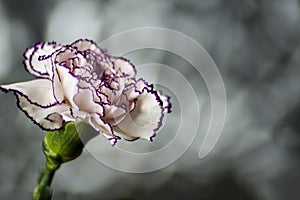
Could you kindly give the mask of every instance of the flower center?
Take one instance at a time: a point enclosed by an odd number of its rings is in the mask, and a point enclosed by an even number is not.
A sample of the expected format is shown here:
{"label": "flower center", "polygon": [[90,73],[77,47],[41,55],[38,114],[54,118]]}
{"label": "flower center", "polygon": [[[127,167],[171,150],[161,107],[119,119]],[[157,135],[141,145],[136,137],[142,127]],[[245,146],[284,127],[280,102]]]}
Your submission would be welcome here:
{"label": "flower center", "polygon": [[116,72],[113,68],[113,64],[109,57],[102,55],[95,54],[94,52],[89,52],[86,56],[86,60],[88,64],[84,67],[91,82],[93,82],[95,87],[99,87],[104,86],[109,88],[113,90],[117,89],[117,82],[119,77]]}

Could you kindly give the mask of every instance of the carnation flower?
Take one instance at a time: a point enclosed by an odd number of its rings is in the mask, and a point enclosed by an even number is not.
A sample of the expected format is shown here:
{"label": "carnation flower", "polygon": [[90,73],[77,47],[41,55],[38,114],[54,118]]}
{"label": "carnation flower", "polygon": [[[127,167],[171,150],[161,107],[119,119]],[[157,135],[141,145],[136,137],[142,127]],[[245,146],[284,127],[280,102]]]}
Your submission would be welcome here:
{"label": "carnation flower", "polygon": [[154,89],[153,85],[148,84],[144,79],[136,79],[136,70],[133,64],[127,59],[110,55],[93,41],[80,39],[69,45],[62,45],[55,42],[41,42],[37,43],[32,47],[27,49],[24,54],[24,64],[27,71],[38,78],[30,81],[5,85],[1,85],[0,88],[6,92],[12,91],[16,95],[18,107],[36,124],[44,130],[48,131],[62,129],[64,122],[86,122],[99,132],[103,133],[113,144],[121,137],[131,141],[140,138],[144,138],[151,141],[161,126],[164,113],[170,112],[171,106],[169,97]]}

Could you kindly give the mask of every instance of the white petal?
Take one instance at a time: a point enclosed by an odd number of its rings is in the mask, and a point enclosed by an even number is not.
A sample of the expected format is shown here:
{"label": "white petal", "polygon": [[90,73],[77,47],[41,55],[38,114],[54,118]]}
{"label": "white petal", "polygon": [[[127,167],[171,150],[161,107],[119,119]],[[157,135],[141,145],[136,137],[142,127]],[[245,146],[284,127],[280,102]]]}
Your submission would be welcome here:
{"label": "white petal", "polygon": [[87,120],[90,125],[97,131],[102,133],[106,138],[110,140],[113,145],[115,144],[118,138],[116,135],[114,135],[112,128],[110,125],[102,120],[101,116],[95,113],[94,113],[90,115]]}
{"label": "white petal", "polygon": [[138,137],[131,136],[124,132],[124,130],[120,129],[119,126],[114,126],[113,129],[115,134],[126,140],[130,141],[134,141],[135,140],[140,138]]}
{"label": "white petal", "polygon": [[132,101],[137,98],[140,94],[139,91],[136,90],[136,88],[135,84],[129,87],[124,90],[123,95],[126,95],[126,97],[128,101]]}
{"label": "white petal", "polygon": [[46,106],[47,106],[58,103],[54,96],[52,87],[52,83],[50,80],[46,79],[37,79],[35,80],[25,82],[17,83],[16,83],[8,85],[4,85],[0,86],[3,89],[7,91],[12,91],[12,92],[20,94],[21,96],[25,96],[32,104],[36,104],[41,107]]}
{"label": "white petal", "polygon": [[51,56],[56,66],[58,65],[66,67],[64,68],[68,68],[72,71],[73,71],[75,67],[80,66],[83,64],[82,61],[86,62],[86,61],[82,54],[78,53],[76,49],[69,47],[71,46],[67,46],[62,48],[59,51]]}
{"label": "white petal", "polygon": [[66,112],[70,108],[69,106],[65,104],[61,104],[55,105],[45,108],[40,107],[36,105],[32,104],[24,97],[18,94],[16,94],[18,101],[18,105],[21,110],[36,124],[40,126],[42,129],[47,130],[51,130],[60,129],[62,126],[63,122],[63,118],[61,114],[61,113]]}
{"label": "white petal", "polygon": [[84,111],[88,113],[97,113],[102,116],[103,114],[103,108],[101,104],[96,102],[95,101],[92,90],[87,89],[79,89],[79,90],[78,94],[75,95],[74,100],[75,104],[76,104],[80,111]]}
{"label": "white petal", "polygon": [[121,121],[126,117],[127,112],[125,108],[119,106],[106,104],[105,106],[104,104],[105,113],[104,118],[103,116],[104,121],[108,123],[113,126],[117,124]]}
{"label": "white petal", "polygon": [[61,113],[61,116],[64,121],[69,122],[75,121],[79,121],[78,118],[74,117],[73,112],[71,109],[71,108]]}
{"label": "white petal", "polygon": [[153,85],[149,85],[144,79],[141,78],[137,80],[136,83],[136,91],[140,93],[141,93],[146,89],[153,89]]}
{"label": "white petal", "polygon": [[124,58],[121,57],[117,58],[117,59],[113,61],[114,65],[113,67],[116,72],[119,72],[119,74],[127,75],[132,78],[134,78],[136,74],[136,71],[134,65],[128,60]]}
{"label": "white petal", "polygon": [[76,47],[79,51],[84,51],[89,50],[93,51],[98,54],[102,54],[104,52],[102,52],[94,41],[86,39],[80,39],[71,44],[72,47]]}
{"label": "white petal", "polygon": [[62,46],[54,42],[48,43],[41,42],[37,43],[32,47],[26,50],[24,54],[24,59],[25,57],[24,63],[25,67],[29,72],[37,77],[42,78],[46,78],[50,79],[52,76],[52,68],[51,57],[50,55],[62,47]]}
{"label": "white petal", "polygon": [[170,101],[170,97],[166,95],[163,95],[159,90],[158,93],[159,97],[162,101],[165,114],[166,113],[170,113],[171,111],[172,105]]}
{"label": "white petal", "polygon": [[117,125],[118,129],[113,129],[120,133],[122,137],[129,137],[133,139],[136,138],[143,138],[151,140],[161,126],[163,116],[163,112],[162,103],[157,94],[157,93],[150,91],[149,92],[145,91],[137,98],[136,105],[135,107],[126,118]]}
{"label": "white petal", "polygon": [[53,82],[54,94],[56,98],[60,101],[64,100],[73,107],[77,107],[76,106],[73,100],[74,96],[78,93],[78,84],[79,80],[72,74],[68,68],[61,66],[57,66],[55,71],[54,74]]}

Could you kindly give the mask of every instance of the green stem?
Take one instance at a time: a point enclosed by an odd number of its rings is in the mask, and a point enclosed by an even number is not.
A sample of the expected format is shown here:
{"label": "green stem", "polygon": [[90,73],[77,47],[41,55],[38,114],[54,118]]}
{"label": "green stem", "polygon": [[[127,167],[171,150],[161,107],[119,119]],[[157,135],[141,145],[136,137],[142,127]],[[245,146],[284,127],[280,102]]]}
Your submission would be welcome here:
{"label": "green stem", "polygon": [[38,179],[38,183],[34,191],[33,196],[34,200],[51,200],[52,196],[52,191],[51,184],[54,174],[56,170],[52,170],[44,168],[40,170],[39,178]]}
{"label": "green stem", "polygon": [[47,135],[52,133],[48,132],[45,138],[43,142],[43,151],[46,157],[46,168],[44,168],[40,169],[40,173],[37,181],[37,185],[33,193],[33,199],[36,200],[51,200],[52,196],[52,191],[51,184],[55,173],[62,163],[62,162],[58,154],[52,151],[47,142]]}

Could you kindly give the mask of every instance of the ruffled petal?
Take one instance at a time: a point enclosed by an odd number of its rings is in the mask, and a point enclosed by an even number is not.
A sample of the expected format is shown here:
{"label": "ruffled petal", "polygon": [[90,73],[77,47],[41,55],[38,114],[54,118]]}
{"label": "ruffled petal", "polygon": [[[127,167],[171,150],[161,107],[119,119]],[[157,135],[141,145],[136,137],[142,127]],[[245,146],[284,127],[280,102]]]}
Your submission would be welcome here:
{"label": "ruffled petal", "polygon": [[78,84],[79,80],[77,78],[68,68],[61,66],[57,66],[55,71],[54,73],[53,82],[54,94],[57,100],[60,102],[64,100],[68,104],[72,107],[76,107],[76,106],[73,100],[74,96],[78,93]]}
{"label": "ruffled petal", "polygon": [[113,61],[113,68],[117,73],[118,74],[129,76],[130,78],[134,78],[136,74],[136,70],[134,65],[128,60],[124,58],[120,57],[118,57],[114,60]]}
{"label": "ruffled petal", "polygon": [[146,90],[146,89],[151,90],[153,90],[153,85],[149,85],[148,82],[147,82],[143,79],[141,78],[137,80],[136,83],[135,88],[135,92],[138,92],[140,94]]}
{"label": "ruffled petal", "polygon": [[54,42],[47,43],[43,42],[38,42],[40,43],[36,43],[33,47],[29,48],[24,52],[24,56],[25,60],[24,61],[24,65],[27,71],[35,76],[39,78],[46,78],[51,79],[52,75],[52,73],[51,54],[52,54],[63,46]]}
{"label": "ruffled petal", "polygon": [[131,140],[138,138],[144,138],[148,140],[152,140],[156,133],[162,125],[162,119],[164,115],[164,109],[162,106],[162,102],[158,96],[157,92],[147,89],[137,98],[136,105],[134,109],[129,113],[124,120],[120,122],[115,129],[119,134],[120,132],[120,136],[125,138]]}
{"label": "ruffled petal", "polygon": [[106,104],[104,105],[105,113],[103,117],[103,118],[105,121],[113,126],[117,124],[125,118],[127,113],[128,113],[126,109],[120,106],[114,105]]}
{"label": "ruffled petal", "polygon": [[20,95],[24,97],[32,104],[34,104],[40,107],[47,107],[51,105],[56,104],[58,103],[53,94],[52,83],[50,80],[46,79],[37,79],[35,80],[7,85],[4,85],[0,86],[5,92],[11,91]]}
{"label": "ruffled petal", "polygon": [[100,49],[94,41],[86,39],[80,39],[76,41],[71,44],[71,46],[78,49],[78,51],[92,51],[98,54],[102,54],[104,51]]}
{"label": "ruffled petal", "polygon": [[94,113],[90,115],[89,116],[87,120],[90,125],[97,131],[102,133],[107,139],[109,139],[112,145],[115,145],[118,139],[120,139],[119,137],[115,135],[112,128],[110,124],[105,122],[101,117],[101,116],[95,113]]}
{"label": "ruffled petal", "polygon": [[163,105],[162,105],[164,109],[164,112],[167,113],[171,113],[172,104],[171,103],[170,98],[171,100],[170,96],[166,95],[163,95],[161,91],[158,91],[157,93],[159,97],[162,101]]}
{"label": "ruffled petal", "polygon": [[28,99],[23,96],[19,95],[21,94],[16,94],[16,95],[18,102],[17,101],[18,106],[25,114],[28,117],[36,124],[41,128],[44,130],[56,130],[61,128],[64,120],[61,113],[66,112],[69,108],[69,106],[65,104],[59,104],[46,107],[43,108],[29,102]]}
{"label": "ruffled petal", "polygon": [[96,102],[92,91],[89,89],[79,89],[79,90],[78,94],[75,95],[74,100],[75,103],[80,110],[88,113],[96,113],[102,116],[103,114],[103,106],[99,103]]}
{"label": "ruffled petal", "polygon": [[70,109],[64,111],[60,114],[62,118],[65,122],[81,121],[84,121],[82,120],[78,120],[78,118],[74,117],[72,108],[68,108]]}
{"label": "ruffled petal", "polygon": [[62,48],[54,54],[52,56],[53,63],[56,65],[62,66],[69,69],[74,73],[74,70],[77,69],[86,64],[86,60],[82,54],[75,49],[69,46],[67,46]]}
{"label": "ruffled petal", "polygon": [[123,92],[123,95],[125,95],[127,100],[129,101],[133,101],[134,100],[139,96],[141,92],[137,91],[136,87],[136,83],[132,84],[128,86],[127,87]]}

